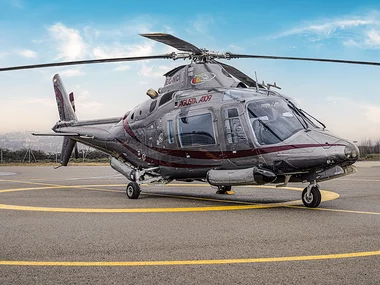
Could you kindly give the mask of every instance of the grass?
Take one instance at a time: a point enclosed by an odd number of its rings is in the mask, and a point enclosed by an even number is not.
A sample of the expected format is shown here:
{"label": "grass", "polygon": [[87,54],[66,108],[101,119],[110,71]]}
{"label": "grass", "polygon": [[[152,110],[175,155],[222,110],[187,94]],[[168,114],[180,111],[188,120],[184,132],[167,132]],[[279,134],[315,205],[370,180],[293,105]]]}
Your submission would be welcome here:
{"label": "grass", "polygon": [[380,154],[369,154],[365,155],[361,155],[360,160],[363,161],[380,161]]}

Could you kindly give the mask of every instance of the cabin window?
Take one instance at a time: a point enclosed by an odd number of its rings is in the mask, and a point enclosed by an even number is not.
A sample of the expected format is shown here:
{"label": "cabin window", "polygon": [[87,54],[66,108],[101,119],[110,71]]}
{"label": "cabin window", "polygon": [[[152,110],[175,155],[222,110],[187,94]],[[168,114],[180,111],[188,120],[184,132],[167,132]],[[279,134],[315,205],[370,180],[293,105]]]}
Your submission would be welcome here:
{"label": "cabin window", "polygon": [[231,78],[231,75],[223,68],[221,68],[222,73],[227,77]]}
{"label": "cabin window", "polygon": [[153,112],[156,106],[157,102],[155,99],[151,104],[150,106],[149,113]]}
{"label": "cabin window", "polygon": [[228,109],[224,110],[224,119],[225,131],[227,143],[232,144],[242,142],[246,142],[247,141],[247,137],[243,128],[241,122],[238,111],[236,108],[230,108],[232,109]]}
{"label": "cabin window", "polygon": [[173,122],[174,121],[170,120],[167,122],[168,132],[168,142],[169,144],[173,144],[174,142],[174,127]]}
{"label": "cabin window", "polygon": [[174,91],[170,92],[169,92],[162,95],[160,101],[159,106],[160,106],[168,102],[172,99]]}
{"label": "cabin window", "polygon": [[211,113],[205,113],[207,114],[194,115],[192,116],[180,117],[178,121],[178,126],[180,143],[182,147],[197,146],[208,145],[212,145],[216,143],[215,140],[213,122]]}
{"label": "cabin window", "polygon": [[304,124],[303,118],[298,115],[285,100],[278,98],[274,98],[272,99],[259,100],[249,103],[248,108],[247,107],[250,122],[254,133],[259,144],[263,145],[267,145],[279,143],[285,140],[299,131],[304,129],[303,122]]}

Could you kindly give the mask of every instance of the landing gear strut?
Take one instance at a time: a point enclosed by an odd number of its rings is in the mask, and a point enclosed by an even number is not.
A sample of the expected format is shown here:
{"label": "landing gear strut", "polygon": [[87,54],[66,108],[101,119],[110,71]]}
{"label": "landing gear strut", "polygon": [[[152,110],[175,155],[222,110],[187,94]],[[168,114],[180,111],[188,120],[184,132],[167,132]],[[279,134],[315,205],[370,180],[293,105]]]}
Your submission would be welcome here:
{"label": "landing gear strut", "polygon": [[305,207],[315,208],[318,207],[321,201],[321,195],[319,187],[319,186],[315,181],[313,182],[312,182],[303,190],[302,195],[302,201]]}
{"label": "landing gear strut", "polygon": [[138,199],[139,196],[141,191],[140,188],[139,184],[135,182],[130,182],[127,186],[126,190],[126,194],[129,199]]}
{"label": "landing gear strut", "polygon": [[231,195],[235,193],[231,190],[231,186],[218,186],[218,191],[217,189],[216,194],[227,194]]}

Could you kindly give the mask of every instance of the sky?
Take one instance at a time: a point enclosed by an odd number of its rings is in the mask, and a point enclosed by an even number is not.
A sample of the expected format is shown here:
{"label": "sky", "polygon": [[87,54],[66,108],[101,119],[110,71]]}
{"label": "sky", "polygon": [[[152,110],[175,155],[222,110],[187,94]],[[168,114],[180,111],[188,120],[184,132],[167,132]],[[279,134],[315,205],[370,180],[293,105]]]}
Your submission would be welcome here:
{"label": "sky", "polygon": [[[0,0],[0,67],[75,60],[165,54],[175,49],[139,36],[140,33],[159,32],[170,33],[199,47],[215,51],[265,55],[330,58],[380,62],[380,2],[376,0],[350,1],[298,1],[294,0],[278,1],[214,1],[85,1]],[[185,62],[159,59],[147,61],[50,68],[0,73],[0,134],[18,131],[31,131],[48,132],[59,118],[52,85],[52,76],[59,72],[68,92],[75,92],[77,115],[81,120],[120,116],[148,98],[145,93],[148,88],[158,89],[164,82],[163,73]],[[254,59],[238,59],[227,62],[253,77],[256,72],[260,82],[277,83],[282,93],[295,99],[301,108],[325,123],[330,131],[349,140],[380,139],[380,67],[325,63]]]}

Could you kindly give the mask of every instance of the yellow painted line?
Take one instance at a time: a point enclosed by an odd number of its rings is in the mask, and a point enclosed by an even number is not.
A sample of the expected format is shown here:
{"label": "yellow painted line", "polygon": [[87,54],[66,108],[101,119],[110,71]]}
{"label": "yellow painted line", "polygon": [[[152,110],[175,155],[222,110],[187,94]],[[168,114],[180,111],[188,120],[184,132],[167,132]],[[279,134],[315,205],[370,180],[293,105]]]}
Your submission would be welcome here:
{"label": "yellow painted line", "polygon": [[[198,207],[170,208],[133,208],[129,209],[97,208],[64,208],[42,207],[24,206],[0,204],[0,209],[7,210],[37,211],[46,212],[97,213],[137,213],[182,212],[220,211],[227,211],[253,209],[263,209],[279,207],[287,207],[312,210],[338,212],[347,213],[373,215],[380,215],[379,212],[323,208],[309,208],[302,206],[302,200],[297,200],[279,203],[262,204],[258,204],[247,202],[224,199],[217,199],[189,196],[152,193],[142,193],[143,195],[185,199],[225,203],[240,204],[245,206],[220,206]],[[125,184],[111,184],[89,185],[74,185],[68,186],[52,184],[24,182],[28,184],[45,185],[52,185],[50,186],[25,188],[20,188],[0,190],[0,193],[35,190],[60,189],[68,189],[72,188],[77,189],[98,191],[111,192],[121,192],[117,190],[93,188],[96,187],[125,187]],[[322,198],[322,202],[330,201],[339,198],[339,194],[329,191],[321,190]],[[268,186],[250,185],[242,187],[257,188],[265,188],[269,189],[302,191],[302,188],[290,187],[285,187],[277,188],[274,186]],[[178,183],[174,184],[161,185],[163,187],[189,187],[193,186],[198,187],[210,187],[210,185],[204,184],[185,184]]]}
{"label": "yellow painted line", "polygon": [[380,212],[371,212],[367,211],[351,210],[338,209],[324,208],[310,208],[299,206],[289,206],[287,207],[294,208],[305,209],[309,210],[326,211],[335,212],[350,213],[359,214],[376,215],[380,215]]}
{"label": "yellow painted line", "polygon": [[142,192],[141,195],[153,196],[162,197],[172,198],[181,199],[197,200],[202,201],[218,202],[223,203],[241,204],[246,205],[257,205],[257,203],[246,202],[242,201],[229,200],[225,199],[220,199],[206,198],[190,196],[178,195],[166,194],[152,193]]}
{"label": "yellow painted line", "polygon": [[[87,185],[59,186],[34,187],[28,188],[19,188],[0,190],[0,193],[15,192],[19,191],[40,190],[55,189],[76,188],[74,189],[88,190],[106,192],[111,192],[122,193],[121,191],[117,190],[104,189],[94,188],[92,187],[101,187],[108,186],[106,187],[126,186],[122,185],[114,184],[116,185],[91,185],[91,187],[87,187]],[[241,201],[227,200],[219,199],[205,198],[190,196],[183,196],[167,194],[149,193],[144,193],[143,191],[142,195],[153,196],[173,198],[196,200],[216,202],[229,203],[237,204],[252,205],[256,203],[243,202]]]}
{"label": "yellow painted line", "polygon": [[60,212],[83,213],[151,213],[174,212],[193,212],[216,211],[231,211],[238,210],[255,209],[259,209],[277,207],[286,206],[280,202],[275,204],[246,205],[232,206],[218,206],[196,207],[188,207],[166,208],[103,208],[70,208],[48,207],[21,206],[15,205],[0,204],[0,210],[15,210],[28,211],[51,212]]}
{"label": "yellow painted line", "polygon": [[[218,199],[189,196],[180,195],[152,193],[142,192],[141,195],[155,196],[173,198],[187,199],[196,200],[216,202],[227,203],[239,204],[250,205],[259,205],[255,203],[226,199]],[[94,187],[107,187],[114,186],[112,187],[122,186],[126,186],[122,184],[117,184],[111,185],[82,185],[87,188],[81,188],[81,186],[75,186],[77,188],[89,190],[101,191],[120,192],[120,191],[91,188]],[[320,190],[322,197],[322,202],[334,200],[341,196],[337,193],[325,190]],[[303,191],[303,188],[289,187],[285,187],[277,188],[274,186],[264,186],[249,185],[246,187],[253,188],[262,188],[280,190],[284,190]],[[302,200],[296,200],[292,201],[285,202],[279,203],[275,204],[283,206],[302,204]],[[189,184],[169,184],[163,186],[189,187]],[[191,184],[197,187],[210,187],[210,185],[204,184]],[[263,204],[266,205],[273,205],[271,204]],[[242,185],[238,187],[243,187]]]}
{"label": "yellow painted line", "polygon": [[356,179],[342,178],[338,178],[339,180],[344,181],[353,181],[368,182],[380,182],[380,180],[372,179]]}
{"label": "yellow painted line", "polygon": [[[0,204],[0,210],[13,210],[28,211],[51,212],[87,213],[151,213],[174,212],[193,212],[216,211],[228,211],[254,209],[261,209],[279,207],[283,207],[302,204],[301,199],[287,202],[264,204],[254,204],[236,201],[238,204],[242,204],[244,205],[232,206],[216,206],[194,207],[159,208],[123,208],[119,209],[111,208],[80,208],[58,207],[45,207],[25,206]],[[98,189],[93,187],[125,186],[118,184],[113,185],[83,185],[61,186],[57,185],[40,187],[10,189],[0,190],[0,193],[16,191],[41,190],[50,189],[71,188],[91,190],[100,191],[119,192],[119,191],[104,189]],[[227,203],[235,203],[234,201],[186,196],[167,195],[169,197],[209,201]],[[321,190],[323,201],[327,201],[335,199],[339,197],[337,193]],[[283,187],[283,189],[302,191],[302,188],[287,187]],[[203,184],[189,184],[192,185],[196,185],[200,187],[209,187],[209,185]],[[190,186],[187,184],[172,184],[177,187],[186,186]],[[274,186],[266,186],[266,188],[270,188],[279,189]],[[255,188],[262,188],[259,186],[255,186]],[[33,185],[38,183],[29,183]],[[156,196],[161,194],[152,194]]]}
{"label": "yellow painted line", "polygon": [[277,262],[300,261],[311,261],[322,260],[337,259],[354,258],[376,256],[380,255],[380,251],[370,251],[366,252],[358,252],[348,253],[332,254],[318,255],[298,256],[276,257],[253,258],[239,259],[192,260],[179,260],[157,261],[101,261],[89,262],[67,261],[16,261],[0,260],[0,265],[21,266],[70,266],[74,267],[97,266],[123,266],[127,267],[138,266],[162,266],[185,265],[207,265],[228,264],[251,263],[272,263]]}
{"label": "yellow painted line", "polygon": [[62,186],[58,185],[56,186],[50,186],[38,187],[24,188],[20,188],[8,189],[0,190],[0,193],[14,192],[21,191],[39,190],[56,189],[73,189],[71,188],[77,189],[92,190],[96,191],[113,192],[119,192],[120,194],[120,191],[116,190],[104,189],[100,189],[87,187],[83,187],[80,185],[66,186]]}
{"label": "yellow painted line", "polygon": [[18,180],[12,180],[0,179],[0,181],[5,182],[10,182],[24,184],[38,185],[53,186],[62,186],[60,185],[54,184],[50,184],[39,182],[33,182]]}
{"label": "yellow painted line", "polygon": [[38,187],[24,188],[20,188],[8,189],[0,190],[0,193],[14,192],[21,191],[38,190],[55,189],[62,189],[67,187],[65,186],[48,186],[44,187]]}

